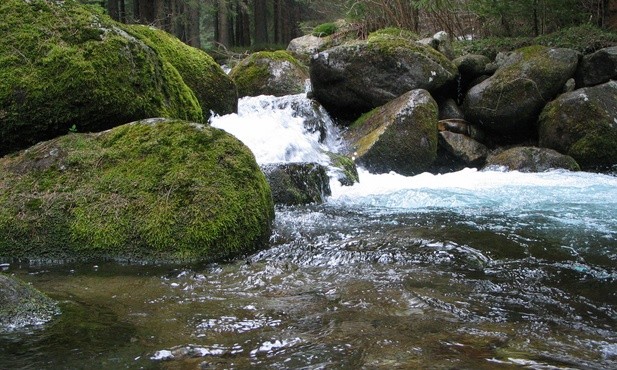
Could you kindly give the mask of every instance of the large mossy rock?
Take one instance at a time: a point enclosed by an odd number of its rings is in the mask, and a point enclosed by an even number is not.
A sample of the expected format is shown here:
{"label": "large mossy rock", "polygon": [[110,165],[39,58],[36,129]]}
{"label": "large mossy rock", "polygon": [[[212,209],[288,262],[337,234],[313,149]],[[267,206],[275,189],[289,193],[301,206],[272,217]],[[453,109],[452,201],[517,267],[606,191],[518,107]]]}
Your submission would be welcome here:
{"label": "large mossy rock", "polygon": [[195,95],[183,80],[177,69],[154,49],[124,30],[122,25],[71,0],[60,1],[38,0],[3,0],[0,4],[0,102],[0,155],[25,148],[39,141],[66,134],[73,125],[80,131],[99,131],[132,121],[150,117],[168,117],[199,121],[204,119],[203,112]]}
{"label": "large mossy rock", "polygon": [[312,58],[310,66],[310,76],[315,98],[334,114],[345,116],[356,116],[395,99],[413,89],[423,89],[434,92],[454,81],[458,73],[456,66],[443,55],[429,46],[418,44],[405,33],[379,32],[373,34],[365,41],[353,41],[321,52]]}
{"label": "large mossy rock", "polygon": [[572,171],[579,171],[580,167],[572,157],[562,154],[552,149],[532,147],[514,147],[491,155],[487,158],[486,167],[499,167],[506,168],[511,171],[530,172],[544,172],[553,169],[564,169]]}
{"label": "large mossy rock", "polygon": [[202,109],[205,122],[210,116],[210,112],[221,115],[237,112],[237,106],[238,98],[235,84],[231,78],[225,73],[221,67],[212,57],[202,50],[189,46],[166,32],[152,27],[140,25],[125,26],[130,32],[152,48],[163,58],[176,68],[186,85],[190,87],[197,99]]}
{"label": "large mossy rock", "polygon": [[604,84],[576,90],[561,95],[545,107],[539,119],[539,142],[540,146],[554,149],[561,153],[567,154],[574,158],[583,169],[605,169],[617,164],[617,82],[611,81]]}
{"label": "large mossy rock", "polygon": [[0,333],[13,331],[28,326],[42,324],[51,320],[55,315],[59,314],[59,309],[57,303],[39,291],[22,281],[6,274],[0,273]]}
{"label": "large mossy rock", "polygon": [[241,97],[247,96],[270,95],[279,96],[297,94],[305,92],[306,88],[306,82],[309,78],[308,69],[287,52],[282,50],[273,52],[263,51],[251,54],[235,66],[230,73],[231,78],[236,82],[238,89],[238,95]]}
{"label": "large mossy rock", "polygon": [[381,107],[375,109],[364,115],[354,123],[344,135],[349,144],[350,154],[354,157],[357,164],[374,173],[385,173],[393,171],[403,175],[414,175],[428,170],[436,159],[438,140],[438,105],[427,90],[417,89],[409,92]]}
{"label": "large mossy rock", "polygon": [[574,75],[577,67],[579,54],[575,51],[570,49],[552,49],[541,46],[532,46],[525,48],[519,49],[510,54],[493,76],[474,86],[467,92],[463,106],[466,119],[471,122],[480,125],[488,131],[517,139],[535,136],[533,128],[541,111],[546,103],[562,92],[566,81]]}
{"label": "large mossy rock", "polygon": [[221,130],[183,121],[152,119],[122,126],[97,134],[71,134],[41,143],[20,153],[0,158],[0,257],[39,259],[75,259],[112,258],[122,260],[181,262],[186,261],[205,261],[237,256],[256,249],[268,241],[274,213],[270,188],[251,151],[233,136]]}

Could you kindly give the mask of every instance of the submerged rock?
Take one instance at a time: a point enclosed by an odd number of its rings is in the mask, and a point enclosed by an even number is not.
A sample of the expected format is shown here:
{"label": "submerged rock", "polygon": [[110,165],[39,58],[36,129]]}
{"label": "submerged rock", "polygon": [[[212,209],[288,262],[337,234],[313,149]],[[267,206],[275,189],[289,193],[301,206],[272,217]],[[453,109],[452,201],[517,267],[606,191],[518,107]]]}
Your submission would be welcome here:
{"label": "submerged rock", "polygon": [[564,155],[552,149],[532,147],[515,147],[491,155],[487,158],[486,167],[504,167],[511,171],[530,172],[543,172],[552,169],[564,169],[574,171],[579,171],[580,167],[572,157]]}
{"label": "submerged rock", "polygon": [[275,204],[286,205],[296,205],[316,203],[323,203],[326,197],[331,195],[331,191],[326,167],[316,163],[287,163],[283,164],[272,164],[264,166],[263,170],[272,190],[272,196]]}
{"label": "submerged rock", "polygon": [[60,313],[57,303],[39,291],[22,281],[6,274],[0,272],[0,333],[16,330],[28,326],[44,324]]}
{"label": "submerged rock", "polygon": [[41,143],[17,154],[0,158],[0,258],[37,258],[78,259],[109,258],[138,261],[151,260],[172,262],[181,261],[206,261],[237,256],[254,250],[268,242],[274,212],[270,189],[250,150],[233,136],[221,130],[182,121],[159,119],[128,124],[97,134],[71,134]]}
{"label": "submerged rock", "polygon": [[554,149],[572,157],[578,162],[583,169],[606,169],[617,164],[617,82],[611,81],[604,84],[580,89],[561,95],[545,107],[539,119],[539,142],[540,146]]}
{"label": "submerged rock", "polygon": [[385,173],[393,171],[403,175],[413,175],[426,171],[432,164],[436,157],[438,137],[437,123],[438,113],[437,104],[427,90],[417,89],[409,92],[381,107],[375,109],[363,116],[354,123],[345,134],[350,146],[350,154],[354,157],[357,164],[374,173]]}
{"label": "submerged rock", "polygon": [[474,86],[467,92],[463,106],[466,119],[473,123],[478,124],[488,131],[515,138],[523,138],[535,136],[534,126],[541,111],[546,103],[562,92],[566,81],[574,75],[578,62],[578,53],[570,49],[552,49],[540,46],[533,46],[517,50],[507,56],[493,76]]}
{"label": "submerged rock", "polygon": [[279,96],[297,94],[305,92],[306,86],[306,81],[309,77],[307,68],[295,59],[292,55],[285,51],[280,51],[270,52],[262,51],[250,55],[233,68],[230,74],[231,78],[235,81],[238,87],[238,95],[241,97],[247,96],[268,95]]}
{"label": "submerged rock", "polygon": [[395,99],[413,89],[423,89],[435,92],[454,80],[458,73],[456,67],[446,57],[429,46],[421,45],[403,34],[395,35],[390,32],[378,32],[373,34],[365,41],[353,41],[326,50],[314,56],[310,65],[310,75],[315,98],[331,112],[344,116],[357,117],[361,114]]}
{"label": "submerged rock", "polygon": [[129,122],[150,117],[169,117],[204,122],[204,113],[196,96],[169,59],[161,56],[165,53],[127,32],[127,28],[101,13],[95,12],[73,0],[59,1],[31,0],[3,0],[0,4],[0,82],[0,156],[24,148],[37,142],[65,134],[73,127],[80,132],[100,131]]}

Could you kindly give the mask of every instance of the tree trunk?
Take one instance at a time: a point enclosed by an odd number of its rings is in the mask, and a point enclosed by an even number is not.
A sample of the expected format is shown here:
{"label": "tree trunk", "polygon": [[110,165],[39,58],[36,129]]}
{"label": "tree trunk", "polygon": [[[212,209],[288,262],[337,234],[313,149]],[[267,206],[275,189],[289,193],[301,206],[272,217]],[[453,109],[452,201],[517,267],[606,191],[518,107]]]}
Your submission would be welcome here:
{"label": "tree trunk", "polygon": [[268,30],[267,7],[267,0],[254,0],[254,40],[255,44],[259,45],[268,44]]}
{"label": "tree trunk", "polygon": [[218,25],[217,23],[218,34],[217,41],[221,44],[227,47],[230,46],[229,20],[229,14],[226,0],[218,0],[217,7],[218,5],[217,13]]}
{"label": "tree trunk", "polygon": [[107,10],[108,14],[111,18],[115,20],[119,20],[119,12],[118,1],[116,0],[108,0],[107,3]]}

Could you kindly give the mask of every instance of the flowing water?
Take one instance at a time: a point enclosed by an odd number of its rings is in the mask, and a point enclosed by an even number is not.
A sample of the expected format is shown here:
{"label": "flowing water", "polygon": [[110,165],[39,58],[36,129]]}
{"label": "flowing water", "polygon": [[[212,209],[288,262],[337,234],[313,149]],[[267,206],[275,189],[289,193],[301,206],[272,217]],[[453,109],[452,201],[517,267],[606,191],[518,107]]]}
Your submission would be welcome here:
{"label": "flowing water", "polygon": [[[0,335],[0,368],[143,369],[258,368],[297,369],[617,369],[617,176],[559,171],[535,174],[467,169],[456,173],[405,177],[393,173],[378,175],[360,171],[360,183],[348,188],[332,182],[332,195],[325,204],[278,208],[270,248],[230,263],[189,266],[137,266],[112,263],[49,266],[8,266],[8,270],[60,301],[63,314],[45,326]],[[239,114],[213,118],[212,124],[234,133],[252,148],[260,164],[289,161],[328,162],[321,150],[338,151],[337,130],[302,127],[311,104],[301,96],[281,98],[243,99]],[[311,117],[327,121],[324,111],[314,110]]]}

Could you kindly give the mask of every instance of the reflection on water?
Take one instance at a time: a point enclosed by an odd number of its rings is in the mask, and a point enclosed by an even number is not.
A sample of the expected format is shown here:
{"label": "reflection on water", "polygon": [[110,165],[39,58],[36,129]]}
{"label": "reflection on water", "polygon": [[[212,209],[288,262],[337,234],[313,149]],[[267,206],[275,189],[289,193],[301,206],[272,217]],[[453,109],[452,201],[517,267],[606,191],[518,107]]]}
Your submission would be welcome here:
{"label": "reflection on water", "polygon": [[[344,204],[335,199],[323,206],[279,208],[271,248],[240,260],[223,264],[181,267],[129,266],[109,264],[20,269],[13,264],[10,270],[62,302],[64,316],[47,327],[1,338],[0,358],[12,368],[153,368],[176,369],[219,368],[384,368],[457,368],[480,369],[509,368],[566,369],[617,367],[617,298],[616,241],[600,226],[564,228],[562,223],[533,210],[512,211],[508,217],[495,217],[500,211],[489,207],[484,210],[399,210]],[[598,212],[588,209],[583,213],[597,218]],[[598,219],[606,225],[615,221]]]}

